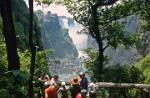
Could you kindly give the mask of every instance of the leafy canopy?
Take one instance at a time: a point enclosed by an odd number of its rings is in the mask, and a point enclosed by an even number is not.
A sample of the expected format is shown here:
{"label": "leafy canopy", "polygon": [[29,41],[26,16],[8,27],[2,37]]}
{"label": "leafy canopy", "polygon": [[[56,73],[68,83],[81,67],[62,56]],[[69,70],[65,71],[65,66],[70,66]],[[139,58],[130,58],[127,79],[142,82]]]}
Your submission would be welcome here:
{"label": "leafy canopy", "polygon": [[99,6],[97,9],[98,16],[98,20],[99,34],[101,36],[96,36],[96,33],[92,30],[96,29],[92,26],[96,24],[94,24],[94,19],[92,15],[92,6],[93,8],[95,4],[99,2],[99,0],[64,0],[69,12],[72,14],[74,19],[85,27],[83,31],[82,29],[82,32],[87,33],[93,37],[94,38],[102,38],[102,39],[104,46],[103,45],[104,51],[108,46],[112,46],[116,48],[117,46],[122,44],[128,47],[129,46],[134,45],[136,41],[137,42],[139,41],[139,37],[140,35],[136,33],[132,35],[128,33],[128,32],[124,30],[124,26],[125,24],[120,20],[128,16],[133,14],[134,12],[138,11],[138,7],[137,9],[133,4],[135,3],[131,3],[127,2],[129,0],[123,0],[121,4],[120,3],[108,6]]}

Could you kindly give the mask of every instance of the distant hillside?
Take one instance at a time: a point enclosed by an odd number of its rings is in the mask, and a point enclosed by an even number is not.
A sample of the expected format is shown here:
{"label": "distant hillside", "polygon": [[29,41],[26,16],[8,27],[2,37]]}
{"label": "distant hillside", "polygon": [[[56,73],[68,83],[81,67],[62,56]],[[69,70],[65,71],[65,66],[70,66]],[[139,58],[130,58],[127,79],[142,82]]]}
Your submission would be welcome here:
{"label": "distant hillside", "polygon": [[141,70],[146,78],[145,81],[145,82],[150,83],[150,52],[146,57],[142,59],[137,63],[133,66],[135,66]]}
{"label": "distant hillside", "polygon": [[[105,53],[108,57],[109,61],[109,64],[108,65],[125,64],[130,64],[128,65],[135,63],[137,60],[138,59],[142,56],[139,55],[137,48],[136,50],[135,47],[131,48],[133,47],[126,49],[125,47],[121,46],[119,47],[118,47],[115,49],[111,47],[108,47],[105,52]],[[134,16],[130,16],[126,19],[121,19],[120,21],[124,22],[125,24],[125,28],[124,30],[131,34],[136,33],[138,28],[138,17],[133,15]],[[96,41],[93,38],[89,37],[88,38],[88,46],[86,46],[94,49],[98,48]]]}
{"label": "distant hillside", "polygon": [[71,59],[76,58],[78,57],[78,53],[76,48],[72,41],[72,40],[69,35],[68,30],[67,28],[64,28],[63,21],[61,21],[61,19],[65,19],[69,21],[68,22],[66,25],[73,25],[72,21],[70,20],[66,17],[60,17],[55,14],[50,13],[52,12],[47,12],[47,14],[43,16],[42,12],[41,11],[37,11],[36,13],[39,18],[41,22],[42,25],[43,23],[42,30],[42,37],[43,45],[44,49],[52,49],[53,51],[51,56],[48,57],[53,58],[60,58],[58,59],[65,58],[69,58]]}

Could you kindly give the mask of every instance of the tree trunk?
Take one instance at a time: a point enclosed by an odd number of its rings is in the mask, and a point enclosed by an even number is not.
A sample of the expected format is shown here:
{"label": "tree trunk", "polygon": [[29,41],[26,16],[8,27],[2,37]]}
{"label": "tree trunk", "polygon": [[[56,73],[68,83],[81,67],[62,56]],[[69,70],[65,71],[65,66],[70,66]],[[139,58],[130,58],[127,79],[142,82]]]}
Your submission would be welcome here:
{"label": "tree trunk", "polygon": [[33,78],[34,72],[35,60],[36,52],[36,48],[33,44],[33,0],[29,0],[28,2],[29,2],[30,17],[30,21],[29,24],[30,22],[29,27],[29,42],[31,53],[31,61],[30,70],[29,85],[29,97],[33,97]]}
{"label": "tree trunk", "polygon": [[20,64],[19,57],[17,53],[17,47],[16,40],[16,36],[14,28],[14,24],[13,20],[12,11],[11,0],[1,0],[1,8],[0,8],[3,21],[3,32],[5,39],[7,51],[8,65],[8,70],[19,70],[20,68]]}
{"label": "tree trunk", "polygon": [[98,18],[97,7],[93,5],[91,8],[92,8],[92,22],[93,20],[92,26],[92,30],[95,34],[95,37],[93,38],[95,38],[98,45],[99,50],[98,63],[96,67],[97,67],[97,70],[98,74],[97,72],[98,77],[101,75],[103,67],[104,59],[103,48],[103,44],[100,31],[99,30],[99,25]]}
{"label": "tree trunk", "polygon": [[99,71],[99,75],[101,75],[103,69],[104,61],[103,46],[101,41],[100,40],[98,44],[99,48],[99,58],[98,56],[99,62],[99,66],[98,67]]}
{"label": "tree trunk", "polygon": [[31,62],[30,71],[29,84],[29,96],[32,97],[33,97],[33,80],[34,72],[35,60],[36,52],[36,48],[34,47],[33,51],[32,49]]}
{"label": "tree trunk", "polygon": [[92,27],[89,27],[89,31],[90,31],[93,38],[96,39],[97,45],[98,43],[99,52],[97,65],[95,66],[96,68],[96,77],[100,82],[100,77],[102,73],[104,64],[104,52],[105,48],[106,48],[108,47],[103,47],[103,41],[101,33],[99,29],[99,24],[100,26],[99,21],[98,13],[97,11],[98,7],[106,6],[107,5],[111,5],[115,3],[115,2],[119,0],[109,0],[106,2],[101,2],[100,0],[98,1],[93,5],[90,3],[90,0],[89,1],[89,5],[91,6],[91,10],[88,11],[91,12],[92,22],[88,25]]}

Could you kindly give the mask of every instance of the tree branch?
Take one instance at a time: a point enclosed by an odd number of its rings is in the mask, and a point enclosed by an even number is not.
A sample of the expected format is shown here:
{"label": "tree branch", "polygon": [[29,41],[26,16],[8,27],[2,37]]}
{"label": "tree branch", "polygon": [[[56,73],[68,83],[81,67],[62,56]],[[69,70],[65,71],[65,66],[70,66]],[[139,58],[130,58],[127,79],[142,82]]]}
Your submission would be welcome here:
{"label": "tree branch", "polygon": [[110,44],[107,44],[103,49],[104,52],[105,50]]}
{"label": "tree branch", "polygon": [[100,2],[101,1],[99,0],[99,2],[98,2],[97,2],[93,5],[97,8],[101,6],[106,6],[111,5],[117,2],[119,0],[109,0],[105,2]]}

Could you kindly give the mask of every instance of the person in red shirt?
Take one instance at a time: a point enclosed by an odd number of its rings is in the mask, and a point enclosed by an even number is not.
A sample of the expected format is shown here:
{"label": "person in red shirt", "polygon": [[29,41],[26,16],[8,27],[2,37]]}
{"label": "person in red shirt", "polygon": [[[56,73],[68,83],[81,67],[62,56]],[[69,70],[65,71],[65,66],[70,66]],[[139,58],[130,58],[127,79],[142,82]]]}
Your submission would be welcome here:
{"label": "person in red shirt", "polygon": [[86,98],[87,90],[86,89],[82,89],[81,92],[76,95],[76,98]]}
{"label": "person in red shirt", "polygon": [[49,87],[45,89],[45,98],[57,98],[57,89],[54,82],[51,82]]}

